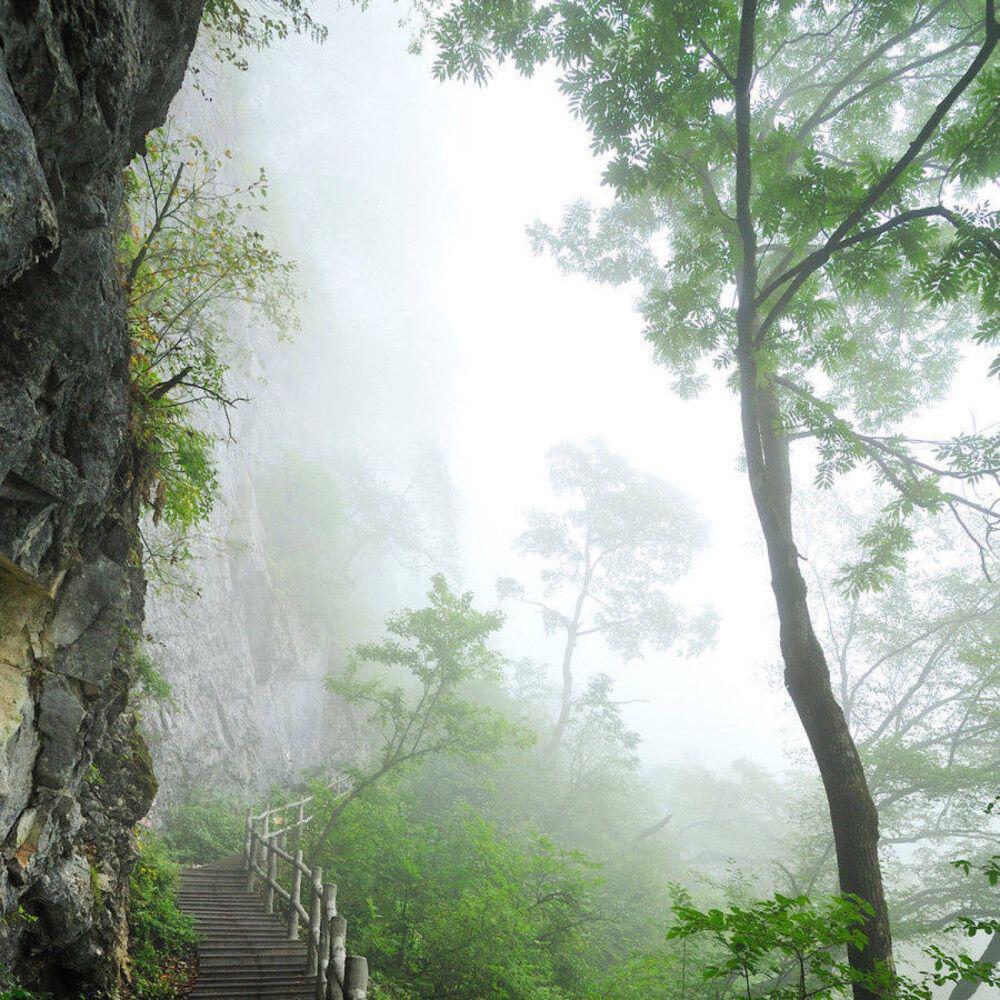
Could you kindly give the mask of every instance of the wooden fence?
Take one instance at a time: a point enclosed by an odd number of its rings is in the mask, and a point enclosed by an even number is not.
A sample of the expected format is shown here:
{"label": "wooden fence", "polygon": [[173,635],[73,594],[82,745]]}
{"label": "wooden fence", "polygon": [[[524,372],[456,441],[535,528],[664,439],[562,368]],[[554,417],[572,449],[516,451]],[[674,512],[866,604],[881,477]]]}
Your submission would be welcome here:
{"label": "wooden fence", "polygon": [[[286,903],[289,940],[299,940],[300,928],[305,929],[307,946],[306,975],[316,975],[316,1000],[366,1000],[369,975],[367,961],[364,957],[348,955],[346,949],[346,920],[336,912],[337,885],[324,883],[320,866],[310,870],[304,863],[301,843],[303,830],[314,817],[308,808],[316,796],[308,797],[247,817],[244,847],[244,863],[247,873],[247,892],[262,892],[267,913],[275,913],[276,896]],[[335,797],[345,794],[351,788],[348,779],[340,779],[328,787]]]}

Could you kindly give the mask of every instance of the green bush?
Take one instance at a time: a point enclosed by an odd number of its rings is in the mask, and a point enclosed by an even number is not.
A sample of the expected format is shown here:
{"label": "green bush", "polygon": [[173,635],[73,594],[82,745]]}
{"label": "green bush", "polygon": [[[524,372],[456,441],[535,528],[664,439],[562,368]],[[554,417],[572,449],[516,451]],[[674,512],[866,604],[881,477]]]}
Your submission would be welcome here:
{"label": "green bush", "polygon": [[241,850],[245,831],[245,819],[241,809],[236,803],[211,795],[201,795],[170,809],[165,817],[162,838],[163,845],[172,859],[183,865],[212,863]]}
{"label": "green bush", "polygon": [[14,985],[0,988],[0,1000],[44,1000],[41,995],[31,992],[19,986]]}
{"label": "green bush", "polygon": [[142,834],[139,842],[140,856],[131,878],[130,952],[132,967],[132,994],[135,1000],[167,1000],[184,995],[190,982],[196,937],[192,920],[179,910],[176,899],[179,868],[171,859],[159,838],[147,831]]}
{"label": "green bush", "polygon": [[326,876],[343,887],[339,903],[349,923],[351,950],[365,955],[378,976],[378,995],[403,1000],[431,997],[441,1000],[488,997],[492,1000],[562,1000],[584,996],[596,943],[589,934],[597,915],[600,872],[585,856],[533,835],[506,836],[487,820],[461,805],[431,818],[404,790],[390,784],[355,801],[317,851]]}

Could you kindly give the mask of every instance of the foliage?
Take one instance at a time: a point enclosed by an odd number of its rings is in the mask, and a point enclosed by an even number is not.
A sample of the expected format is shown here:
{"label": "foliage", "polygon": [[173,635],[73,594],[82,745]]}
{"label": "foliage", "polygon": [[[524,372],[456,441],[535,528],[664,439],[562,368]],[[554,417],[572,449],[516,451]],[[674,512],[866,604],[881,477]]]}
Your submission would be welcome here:
{"label": "foliage", "polygon": [[[524,74],[554,62],[560,87],[588,130],[618,200],[593,223],[585,206],[559,230],[536,230],[537,245],[554,251],[562,264],[602,281],[638,283],[647,336],[686,394],[696,392],[718,371],[737,393],[747,477],[767,551],[780,625],[786,684],[820,767],[833,822],[841,889],[864,891],[873,907],[863,948],[847,950],[858,974],[892,964],[892,946],[877,849],[877,817],[851,734],[830,693],[828,669],[813,626],[792,523],[792,441],[812,441],[817,485],[828,487],[839,474],[862,468],[891,495],[873,529],[861,537],[862,559],[839,574],[847,594],[882,589],[914,543],[910,523],[916,511],[950,512],[977,546],[985,571],[1000,508],[976,491],[1000,487],[996,431],[932,440],[905,434],[904,419],[943,394],[971,325],[979,342],[993,343],[1000,328],[1000,218],[980,196],[983,181],[995,179],[996,153],[963,154],[970,118],[977,123],[1000,103],[999,78],[987,72],[1000,36],[994,0],[969,11],[897,0],[871,4],[752,0],[665,5],[626,0],[619,4],[550,2],[496,5],[454,0],[436,21],[437,74],[485,80],[495,65],[508,61]],[[873,1000],[872,988],[858,982],[856,1000]]]}
{"label": "foliage", "polygon": [[417,795],[382,785],[359,802],[339,821],[318,859],[342,886],[339,903],[349,922],[351,946],[367,956],[393,997],[486,998],[553,1000],[579,995],[568,988],[571,983],[579,984],[589,959],[585,944],[595,913],[598,872],[581,853],[564,850],[546,838],[505,836],[483,818],[458,805],[443,814],[427,815]]}
{"label": "foliage", "polygon": [[564,761],[568,798],[584,807],[599,796],[614,797],[616,786],[628,780],[639,768],[638,748],[640,743],[638,735],[628,727],[622,716],[620,705],[613,698],[613,682],[607,675],[599,674],[590,679],[583,693],[575,700],[566,731]]}
{"label": "foliage", "polygon": [[165,846],[149,831],[143,831],[139,837],[140,856],[131,876],[130,945],[129,949],[132,975],[132,995],[138,1000],[167,1000],[185,995],[191,978],[191,965],[196,938],[192,920],[179,910],[176,902],[179,868],[169,857]]}
{"label": "foliage", "polygon": [[[385,781],[356,802],[322,842],[316,859],[340,886],[339,907],[349,921],[351,947],[366,955],[379,974],[379,989],[392,997],[497,997],[560,1000],[614,996],[629,1000],[658,996],[671,1000],[736,1000],[747,996],[745,970],[752,999],[787,1000],[800,997],[803,972],[808,996],[840,1000],[856,976],[842,958],[844,943],[858,943],[866,904],[856,899],[780,895],[756,900],[749,885],[733,884],[726,907],[699,908],[688,891],[659,883],[649,896],[614,869],[626,866],[639,878],[648,877],[637,854],[622,851],[622,839],[603,857],[564,846],[569,829],[541,838],[522,819],[517,778],[529,783],[536,769],[551,798],[560,799],[565,790],[554,762],[543,757],[531,764],[516,754],[498,800],[481,799],[474,809],[465,790],[498,781],[496,770],[478,762],[474,778],[462,768],[451,788],[446,774],[459,765],[454,759],[427,759],[401,781]],[[982,964],[933,944],[926,950],[932,970],[912,978],[892,975],[879,987],[898,1000],[929,1000],[931,986],[962,981],[992,981],[993,973]],[[993,927],[991,921],[962,922],[963,931]],[[535,818],[555,828],[549,816],[538,812]],[[613,822],[613,807],[600,812]],[[662,845],[655,861],[663,865]]]}
{"label": "foliage", "polygon": [[[474,757],[489,753],[513,740],[523,739],[523,735],[501,716],[466,698],[470,684],[499,680],[501,657],[488,646],[488,639],[501,627],[502,619],[497,612],[479,612],[472,605],[472,593],[454,594],[441,574],[433,577],[428,608],[391,615],[386,624],[387,640],[358,646],[343,675],[328,677],[327,688],[349,703],[370,709],[366,721],[383,744],[391,750],[393,761],[414,759],[445,751]],[[390,687],[380,680],[362,678],[361,669],[365,663],[391,670],[404,667],[418,684],[412,696],[399,686]]]}
{"label": "foliage", "polygon": [[245,827],[244,813],[236,803],[209,792],[204,792],[169,808],[163,819],[162,847],[172,859],[183,865],[203,865],[212,863],[242,850]]}
{"label": "foliage", "polygon": [[[640,793],[635,735],[625,725],[607,678],[597,678],[576,702],[565,742],[554,756],[527,744],[526,719],[547,728],[545,694],[529,676],[533,668],[520,663],[513,680],[500,674],[501,661],[487,644],[501,616],[474,610],[469,595],[456,595],[439,576],[434,581],[427,608],[392,616],[386,641],[361,648],[353,666],[374,662],[380,673],[403,670],[425,682],[394,688],[357,674],[337,686],[374,712],[381,754],[355,774],[363,782],[398,748],[416,746],[407,732],[441,732],[435,716],[418,709],[421,703],[444,703],[446,723],[438,752],[412,758],[369,784],[349,803],[319,792],[317,819],[307,827],[305,853],[341,886],[338,905],[349,921],[351,948],[367,955],[383,993],[392,997],[498,997],[560,1000],[607,995],[618,963],[627,955],[656,968],[669,964],[659,950],[651,958],[632,955],[638,947],[657,948],[670,907],[663,838],[642,833],[654,815]],[[437,681],[454,669],[464,677],[454,696]]]}
{"label": "foliage", "polygon": [[[858,515],[847,506],[821,494],[813,499],[809,516],[802,519],[803,554],[808,560],[809,580],[839,701],[863,759],[880,821],[881,842],[891,894],[895,935],[910,936],[935,932],[957,912],[989,913],[994,903],[982,882],[957,881],[947,861],[960,851],[970,857],[988,856],[995,841],[995,820],[977,805],[995,792],[994,752],[1000,730],[995,694],[1000,663],[995,650],[1000,637],[1000,611],[995,586],[982,576],[961,537],[919,519],[913,524],[920,549],[935,547],[942,558],[930,566],[914,559],[878,593],[844,595],[829,584],[830,568],[850,553]],[[807,880],[825,865],[818,859],[829,855],[829,834],[801,839],[811,857],[803,860],[800,875]]]}
{"label": "foliage", "polygon": [[702,973],[706,980],[720,980],[732,995],[745,995],[747,1000],[764,994],[761,985],[781,983],[790,974],[792,982],[788,987],[767,985],[766,996],[804,999],[811,996],[824,1000],[843,995],[843,988],[851,983],[851,969],[833,957],[846,945],[863,946],[862,923],[871,908],[862,900],[836,896],[822,905],[815,905],[806,896],[792,897],[777,895],[772,899],[759,901],[747,907],[734,906],[727,910],[713,909],[704,912],[691,905],[678,905],[675,910],[677,920],[667,936],[677,938],[709,933],[721,949],[719,960],[706,965]]}
{"label": "foliage", "polygon": [[207,518],[217,500],[219,487],[213,453],[218,435],[206,427],[213,412],[228,421],[228,410],[241,400],[228,389],[233,342],[229,332],[234,308],[247,307],[263,323],[282,334],[294,328],[292,276],[295,266],[270,247],[263,236],[249,221],[252,213],[266,210],[267,180],[263,172],[247,185],[231,185],[224,178],[229,152],[217,157],[195,136],[180,137],[163,128],[148,137],[146,150],[125,173],[128,215],[118,247],[127,286],[132,347],[131,365],[134,405],[133,438],[141,458],[137,491],[166,540],[158,546],[145,537],[146,557],[159,576],[188,555],[190,533]]}
{"label": "foliage", "polygon": [[[699,772],[668,787],[644,788],[635,757],[635,737],[624,723],[608,679],[598,677],[575,704],[571,725],[557,755],[549,755],[534,747],[509,747],[493,755],[428,755],[374,783],[329,825],[337,803],[321,793],[317,818],[307,831],[306,853],[340,886],[339,907],[348,920],[351,949],[366,955],[377,974],[378,995],[404,1000],[426,996],[596,1000],[610,995],[626,1000],[723,1000],[736,986],[704,973],[728,961],[726,949],[699,928],[692,912],[742,914],[740,929],[759,933],[755,997],[794,997],[786,981],[770,989],[767,970],[778,967],[807,939],[806,967],[819,977],[827,961],[829,996],[838,975],[847,983],[850,970],[840,962],[835,944],[856,931],[850,918],[862,910],[832,899],[780,896],[757,902],[760,889],[740,873],[725,889],[726,909],[715,911],[721,892],[711,881],[699,883],[699,901],[669,885],[669,878],[693,878],[686,861],[696,857],[704,872],[708,847],[717,841],[721,859],[757,851],[776,809],[789,809],[787,791],[745,764],[735,784]],[[545,727],[545,695],[522,662],[510,680],[485,682],[474,689],[479,702],[520,726],[529,717]],[[941,976],[983,971],[970,960],[941,950]],[[922,979],[898,982],[900,1000],[924,1000]],[[672,903],[688,910],[687,931],[670,934]],[[664,798],[676,812],[675,823],[662,824],[655,802]],[[240,811],[229,806],[234,841],[220,853],[238,846]],[[698,852],[682,859],[677,834],[693,839]],[[419,630],[429,648],[440,633],[439,626]],[[726,821],[735,825],[731,841],[716,828]],[[788,818],[801,835],[801,818]],[[776,843],[777,857],[792,863]]]}
{"label": "foliage", "polygon": [[172,688],[160,670],[156,662],[145,647],[137,646],[134,658],[136,672],[134,682],[130,690],[130,694],[140,705],[146,702],[168,703],[172,701]]}
{"label": "foliage", "polygon": [[[547,631],[574,628],[575,635],[600,634],[611,648],[626,658],[638,657],[644,644],[667,649],[688,631],[694,651],[710,643],[715,619],[709,610],[690,622],[665,589],[689,569],[694,555],[706,542],[706,527],[683,494],[654,476],[637,472],[621,457],[611,454],[603,443],[593,439],[580,447],[565,442],[550,450],[548,458],[549,479],[556,495],[570,499],[562,511],[529,511],[528,526],[515,543],[518,550],[543,562],[540,579],[543,598],[570,589],[573,598],[582,598],[581,613],[573,615],[529,599],[541,611]],[[503,579],[502,593],[524,597],[523,587]]]}
{"label": "foliage", "polygon": [[502,578],[497,585],[501,596],[520,600],[540,613],[546,632],[564,635],[562,704],[552,743],[558,744],[569,718],[573,683],[572,660],[579,640],[598,634],[612,650],[627,659],[638,657],[646,646],[663,650],[687,640],[687,651],[696,653],[710,644],[714,636],[715,614],[710,608],[696,615],[688,615],[667,589],[688,571],[695,553],[704,545],[706,530],[687,497],[652,475],[639,473],[597,439],[580,447],[565,442],[550,450],[548,458],[549,476],[555,494],[569,498],[562,511],[534,510],[528,513],[528,526],[516,542],[519,551],[541,561],[540,594],[531,593],[513,579]]}
{"label": "foliage", "polygon": [[207,0],[202,14],[202,25],[218,58],[246,71],[249,66],[244,52],[251,50],[263,50],[293,34],[304,35],[318,43],[324,42],[328,34],[328,28],[313,17],[310,0],[250,0],[244,3],[237,0]]}
{"label": "foliage", "polygon": [[48,998],[24,988],[14,981],[14,978],[7,967],[0,963],[0,1000],[48,1000]]}
{"label": "foliage", "polygon": [[[718,957],[702,968],[703,979],[720,984],[720,997],[765,997],[769,1000],[834,1000],[848,996],[853,985],[862,982],[877,996],[905,1000],[932,1000],[933,988],[960,981],[996,986],[1000,978],[989,963],[978,962],[963,954],[951,955],[935,944],[926,950],[934,968],[914,979],[884,967],[861,975],[839,957],[846,946],[861,948],[864,942],[863,922],[872,914],[868,903],[858,898],[838,894],[818,904],[805,895],[789,897],[779,894],[751,905],[703,911],[684,902],[675,907],[676,921],[667,936],[675,939],[709,934],[718,948]],[[995,932],[998,921],[967,921],[967,933]]]}
{"label": "foliage", "polygon": [[[387,639],[358,646],[342,674],[327,676],[327,690],[366,712],[366,722],[378,747],[370,761],[354,770],[351,791],[341,799],[324,828],[321,842],[350,802],[387,775],[432,755],[445,754],[474,758],[488,756],[510,746],[524,745],[534,738],[528,729],[473,699],[475,686],[498,682],[502,659],[487,643],[503,622],[497,612],[480,612],[473,607],[472,593],[455,594],[441,574],[433,576],[426,609],[401,611],[389,617],[386,624]],[[365,676],[362,671],[365,665],[381,669],[382,674],[408,673],[413,691],[378,676]]]}
{"label": "foliage", "polygon": [[[980,192],[997,174],[995,124],[1000,76],[990,56],[1000,34],[993,5],[953,17],[949,4],[925,7],[900,0],[870,5],[787,2],[679,4],[666,9],[645,3],[493,5],[461,0],[445,6],[435,27],[438,75],[488,79],[497,64],[509,62],[524,74],[551,60],[573,111],[586,124],[618,200],[604,211],[572,205],[559,227],[535,226],[535,247],[553,253],[563,267],[611,283],[639,282],[646,335],[685,393],[696,392],[718,371],[735,384],[740,359],[763,374],[777,396],[783,430],[814,441],[818,484],[862,465],[896,494],[864,542],[865,558],[844,570],[844,586],[857,592],[880,587],[912,541],[906,526],[915,509],[951,512],[969,527],[994,525],[996,512],[970,489],[998,484],[997,435],[992,431],[963,433],[933,442],[906,436],[899,421],[943,393],[954,370],[958,344],[972,332],[980,343],[992,345],[1000,334],[1000,243],[997,216]],[[739,302],[756,325],[751,342],[736,344]]]}

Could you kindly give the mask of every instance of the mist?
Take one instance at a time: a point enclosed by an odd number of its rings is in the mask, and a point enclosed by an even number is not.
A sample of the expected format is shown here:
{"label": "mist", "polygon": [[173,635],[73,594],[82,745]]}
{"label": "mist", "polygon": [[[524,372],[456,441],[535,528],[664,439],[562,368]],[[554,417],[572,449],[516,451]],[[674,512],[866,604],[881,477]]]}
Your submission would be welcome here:
{"label": "mist", "polygon": [[[117,213],[81,223],[85,184],[58,211],[104,241],[95,288],[117,283],[124,323],[108,320],[110,416],[82,396],[66,420],[118,432],[113,494],[90,520],[125,526],[28,559],[43,533],[32,507],[60,494],[35,466],[10,465],[0,579],[11,677],[56,675],[9,733],[12,812],[0,997],[316,997],[358,1000],[739,1000],[965,1000],[1000,996],[998,845],[1000,605],[996,586],[998,246],[996,11],[916,4],[575,7],[571,5],[243,3],[195,4],[185,74],[106,175]],[[54,847],[30,825],[57,786],[81,804]],[[33,292],[19,275],[0,314],[15,329]],[[55,455],[82,470],[107,443]],[[20,354],[0,359],[15,386]],[[55,611],[31,609],[46,588]],[[114,662],[112,682],[91,665]]]}
{"label": "mist", "polygon": [[[732,425],[733,401],[724,391],[692,402],[671,396],[668,378],[651,365],[630,289],[600,289],[533,254],[525,230],[536,219],[555,220],[570,199],[607,199],[583,129],[569,118],[551,77],[525,81],[505,72],[485,90],[433,81],[427,57],[407,53],[413,27],[399,24],[398,10],[339,11],[336,30],[321,48],[300,39],[260,56],[251,80],[238,77],[240,157],[284,179],[271,210],[277,238],[300,262],[305,297],[302,332],[267,365],[267,385],[254,390],[252,422],[267,429],[253,445],[259,455],[291,448],[312,458],[352,451],[365,454],[382,473],[402,477],[424,447],[443,453],[459,499],[455,528],[464,585],[490,596],[497,576],[517,566],[511,547],[527,509],[547,503],[545,452],[558,441],[600,437],[635,464],[683,488],[711,525],[711,543],[685,584],[691,604],[715,603],[724,622],[717,646],[694,666],[676,657],[648,657],[618,677],[651,760],[706,759],[721,766],[741,756],[780,766],[786,741],[801,739],[785,716],[785,700],[762,682],[777,657],[773,609],[758,582],[767,577],[761,547],[751,532],[752,509],[738,470],[739,439]],[[511,655],[539,639],[531,619],[509,622]],[[703,686],[706,669],[717,692],[706,700]]]}

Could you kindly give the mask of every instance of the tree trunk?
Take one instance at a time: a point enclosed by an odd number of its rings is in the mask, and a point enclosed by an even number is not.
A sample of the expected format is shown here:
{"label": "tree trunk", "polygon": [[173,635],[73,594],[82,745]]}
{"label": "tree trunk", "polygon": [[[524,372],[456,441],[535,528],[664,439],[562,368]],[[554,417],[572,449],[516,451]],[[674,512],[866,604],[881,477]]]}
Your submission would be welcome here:
{"label": "tree trunk", "polygon": [[[741,422],[751,491],[766,544],[779,620],[785,683],[811,746],[827,796],[835,844],[841,890],[869,902],[874,912],[863,927],[868,940],[864,949],[848,948],[848,960],[854,969],[867,974],[881,965],[892,968],[892,944],[878,855],[878,817],[859,756],[844,715],[832,691],[829,670],[811,620],[792,527],[791,504],[792,491],[788,438],[781,430],[774,386],[758,368],[759,337],[757,308],[758,257],[757,236],[752,214],[752,108],[757,0],[742,0],[737,72],[734,79],[736,140],[735,163],[735,192],[739,266],[737,277],[736,351],[740,381]],[[854,985],[854,1000],[878,1000],[877,994],[862,984]]]}
{"label": "tree trunk", "polygon": [[[575,648],[576,641],[577,619],[568,627],[562,663],[562,685],[559,716],[553,729],[547,750],[547,754],[551,756],[558,750],[572,710],[573,687],[572,659]],[[577,603],[577,618],[578,620],[582,603],[582,591],[581,598]]]}
{"label": "tree trunk", "polygon": [[573,683],[572,660],[579,635],[584,608],[589,594],[593,570],[590,553],[589,528],[583,556],[583,579],[575,602],[573,617],[567,624],[562,666],[562,686],[559,716],[546,749],[546,755],[552,757],[559,748],[572,711],[573,695]]}
{"label": "tree trunk", "polygon": [[[880,965],[892,967],[892,944],[878,853],[878,817],[859,755],[844,716],[832,690],[828,665],[814,629],[806,598],[807,588],[798,563],[799,555],[793,538],[788,438],[779,430],[777,401],[772,385],[760,385],[754,358],[746,356],[740,358],[743,431],[753,496],[766,544],[779,620],[785,684],[806,733],[825,787],[833,831],[841,890],[866,900],[875,911],[864,927],[869,942],[864,949],[848,949],[851,967],[869,973]],[[854,987],[854,1000],[876,1000],[877,995],[864,985]]]}

